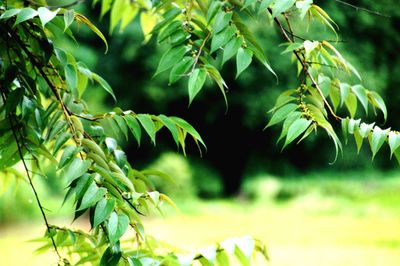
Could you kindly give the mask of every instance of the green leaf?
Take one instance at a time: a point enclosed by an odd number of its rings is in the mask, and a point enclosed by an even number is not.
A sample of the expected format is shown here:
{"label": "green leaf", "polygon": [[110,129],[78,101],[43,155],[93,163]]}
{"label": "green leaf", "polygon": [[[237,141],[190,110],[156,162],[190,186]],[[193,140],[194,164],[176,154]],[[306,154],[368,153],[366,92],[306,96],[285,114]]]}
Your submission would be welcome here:
{"label": "green leaf", "polygon": [[115,250],[115,246],[113,247],[108,247],[103,254],[100,261],[100,266],[117,266],[122,256],[122,252],[121,252],[118,247],[118,250]]}
{"label": "green leaf", "polygon": [[116,212],[112,212],[108,221],[107,229],[108,233],[109,241],[111,245],[115,244],[125,232],[127,230],[129,223],[129,219],[127,215],[123,214],[117,214]]}
{"label": "green leaf", "polygon": [[70,89],[72,93],[76,96],[78,95],[77,89],[78,83],[78,78],[77,73],[76,66],[71,64],[67,64],[64,69],[65,71],[65,76],[66,82],[68,89]]}
{"label": "green leaf", "polygon": [[172,68],[170,73],[169,80],[169,85],[170,85],[176,82],[186,74],[190,69],[194,63],[194,58],[192,57],[186,56],[178,63]]}
{"label": "green leaf", "polygon": [[78,211],[84,210],[94,205],[103,198],[107,192],[107,189],[103,187],[99,188],[94,182],[92,182],[87,190],[84,195],[82,199],[81,205],[79,207]]}
{"label": "green leaf", "polygon": [[366,90],[363,86],[359,85],[354,85],[356,86],[352,86],[351,88],[353,92],[357,97],[359,101],[360,101],[363,106],[365,110],[366,114],[368,114],[368,98]]}
{"label": "green leaf", "polygon": [[237,70],[236,77],[234,78],[238,78],[238,77],[250,64],[252,60],[253,52],[251,49],[240,47],[238,50],[236,57],[236,66]]}
{"label": "green leaf", "polygon": [[105,53],[107,53],[108,49],[108,44],[106,39],[102,33],[91,21],[81,14],[77,13],[75,13],[75,18],[76,20],[81,22],[88,26],[92,32],[94,32],[97,36],[101,38],[104,43],[106,47]]}
{"label": "green leaf", "polygon": [[190,76],[189,78],[188,85],[189,101],[189,105],[190,105],[194,98],[196,96],[203,86],[205,82],[207,76],[207,72],[205,68],[196,68]]}
{"label": "green leaf", "polygon": [[38,12],[35,10],[29,7],[21,9],[17,16],[16,20],[14,24],[14,26],[15,26],[25,21],[33,18],[38,15]]}
{"label": "green leaf", "polygon": [[225,29],[218,33],[214,35],[213,36],[211,42],[211,48],[210,53],[214,53],[213,52],[227,44],[232,38],[235,34],[237,29],[233,26],[229,26],[225,28]]}
{"label": "green leaf", "polygon": [[300,118],[300,119],[295,120],[290,126],[288,130],[285,143],[283,147],[284,148],[301,134],[309,127],[312,122],[311,120],[308,120],[304,118]]}
{"label": "green leaf", "polygon": [[213,34],[216,34],[221,31],[225,29],[229,24],[232,18],[233,12],[226,12],[221,9],[220,9],[216,16],[215,21],[213,25]]}
{"label": "green leaf", "polygon": [[156,128],[154,123],[150,115],[146,114],[139,114],[136,116],[139,121],[151,139],[151,140],[155,146],[156,142],[156,137],[155,139],[156,132]]}
{"label": "green leaf", "polygon": [[113,118],[116,122],[119,128],[125,137],[126,140],[128,140],[128,127],[124,119],[119,115],[115,115]]}
{"label": "green leaf", "polygon": [[114,93],[111,87],[106,80],[105,80],[100,76],[94,73],[92,73],[92,77],[95,81],[99,83],[102,88],[110,94],[113,98],[116,103],[116,98]]}
{"label": "green leaf", "polygon": [[230,265],[229,262],[229,258],[226,252],[226,251],[223,250],[219,252],[218,251],[216,259],[217,263],[217,265],[225,266],[229,266]]}
{"label": "green leaf", "polygon": [[356,96],[352,93],[350,93],[347,98],[345,102],[345,104],[349,112],[351,117],[355,117],[357,109],[357,100]]}
{"label": "green leaf", "polygon": [[79,151],[79,150],[76,146],[72,145],[69,145],[63,149],[63,153],[59,162],[58,169],[60,169],[62,168],[70,162],[71,162],[74,157],[76,156]]}
{"label": "green leaf", "polygon": [[185,46],[178,46],[170,49],[165,52],[162,56],[159,63],[155,74],[153,75],[155,76],[164,71],[169,69],[179,62],[181,61],[184,56],[188,51],[188,48]]}
{"label": "green leaf", "polygon": [[390,149],[391,154],[390,155],[392,158],[393,153],[397,150],[400,145],[400,135],[396,132],[390,131],[388,137],[388,141]]}
{"label": "green leaf", "polygon": [[60,9],[58,9],[54,11],[53,12],[48,9],[44,7],[39,7],[38,12],[39,17],[41,21],[43,27],[56,16]]}
{"label": "green leaf", "polygon": [[57,155],[56,154],[61,147],[69,140],[70,140],[72,135],[68,132],[63,132],[63,133],[59,135],[54,145],[53,151],[53,155]]}
{"label": "green leaf", "polygon": [[389,131],[388,129],[384,130],[376,126],[375,126],[373,130],[372,136],[369,138],[371,150],[372,152],[372,159],[374,158],[376,154],[382,146],[385,141]]}
{"label": "green leaf", "polygon": [[275,4],[272,9],[272,17],[275,17],[280,14],[287,11],[295,4],[296,0],[277,0],[279,1],[275,1]]}
{"label": "green leaf", "polygon": [[123,117],[125,120],[128,126],[131,131],[131,132],[135,138],[138,143],[139,147],[140,146],[141,134],[141,128],[136,118],[131,115],[128,115]]}
{"label": "green leaf", "polygon": [[220,9],[221,11],[221,6],[222,6],[220,1],[210,1],[210,3],[207,12],[207,23],[209,24],[211,21],[215,16],[218,12]]}
{"label": "green leaf", "polygon": [[199,134],[188,122],[181,118],[172,116],[169,118],[174,121],[177,125],[178,126],[191,135],[196,139],[205,147],[206,147],[205,143],[204,142]]}
{"label": "green leaf", "polygon": [[218,70],[213,66],[209,64],[207,64],[203,66],[206,68],[207,72],[212,79],[216,82],[224,98],[225,103],[226,107],[226,111],[228,111],[228,103],[225,91],[225,89],[228,89],[228,87],[222,77]]}
{"label": "green leaf", "polygon": [[341,101],[340,106],[344,106],[343,105],[349,96],[351,88],[351,86],[349,84],[345,83],[340,83],[340,89]]}
{"label": "green leaf", "polygon": [[275,111],[271,119],[267,125],[264,129],[265,129],[280,122],[284,120],[294,111],[298,108],[298,105],[293,103],[290,103],[283,106],[282,107]]}
{"label": "green leaf", "polygon": [[97,203],[94,214],[93,224],[93,228],[95,228],[103,222],[110,217],[111,214],[114,209],[115,205],[115,199],[112,198],[110,199],[103,198]]}
{"label": "green leaf", "polygon": [[171,119],[166,116],[162,114],[158,116],[158,117],[162,122],[168,129],[171,133],[176,144],[177,146],[179,142],[179,134],[178,130],[176,126]]}
{"label": "green leaf", "polygon": [[18,14],[21,10],[22,9],[8,9],[10,10],[6,10],[0,17],[0,20],[5,20],[14,16]]}
{"label": "green leaf", "polygon": [[387,119],[387,109],[385,103],[379,94],[373,91],[372,91],[368,93],[368,96],[371,98],[373,105],[377,107],[382,111],[384,118],[385,122]]}
{"label": "green leaf", "polygon": [[114,28],[115,28],[120,21],[126,9],[126,5],[127,5],[130,3],[124,0],[115,0],[113,3],[110,16],[110,32],[111,34]]}
{"label": "green leaf", "polygon": [[89,168],[91,164],[91,161],[87,160],[83,160],[80,158],[75,158],[69,166],[64,169],[63,170],[63,176],[62,174],[63,179],[65,179],[67,184],[71,183],[72,181],[86,173]]}
{"label": "green leaf", "polygon": [[64,29],[64,33],[67,30],[74,20],[75,16],[74,10],[70,9],[72,10],[65,10],[64,15],[64,22],[65,26]]}
{"label": "green leaf", "polygon": [[222,64],[223,64],[237,53],[243,42],[242,38],[236,37],[234,37],[226,44],[223,50],[223,55]]}
{"label": "green leaf", "polygon": [[259,7],[259,12],[257,13],[261,13],[261,12],[266,10],[275,0],[262,0]]}
{"label": "green leaf", "polygon": [[372,129],[374,125],[374,123],[371,124],[361,123],[359,131],[361,137],[365,138],[368,137],[368,136]]}

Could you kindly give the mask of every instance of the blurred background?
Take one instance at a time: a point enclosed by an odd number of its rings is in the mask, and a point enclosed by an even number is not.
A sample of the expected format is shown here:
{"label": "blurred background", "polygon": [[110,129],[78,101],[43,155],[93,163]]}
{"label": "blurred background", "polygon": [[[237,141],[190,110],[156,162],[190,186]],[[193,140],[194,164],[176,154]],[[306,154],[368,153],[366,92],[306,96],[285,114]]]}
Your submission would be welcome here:
{"label": "blurred background", "polygon": [[[106,55],[100,39],[83,27],[78,27],[76,35],[80,45],[68,42],[63,43],[75,56],[108,81],[113,88],[122,109],[130,109],[136,112],[179,116],[190,122],[200,133],[207,145],[201,157],[194,143],[189,143],[186,158],[179,152],[168,132],[160,131],[157,138],[157,147],[153,146],[148,139],[142,141],[140,148],[132,137],[129,142],[119,141],[127,150],[132,165],[138,169],[155,168],[170,174],[176,181],[176,185],[157,182],[158,188],[172,197],[182,212],[167,211],[166,217],[150,217],[145,225],[148,233],[183,248],[199,248],[212,244],[225,238],[249,234],[267,243],[273,265],[400,265],[400,174],[397,161],[390,159],[388,149],[383,148],[372,162],[368,145],[364,145],[358,155],[352,139],[334,164],[330,164],[334,158],[334,145],[323,132],[309,138],[298,145],[291,145],[282,151],[277,141],[281,127],[263,129],[271,115],[266,113],[272,108],[277,97],[283,90],[297,87],[296,68],[288,54],[280,55],[284,48],[278,45],[283,42],[278,31],[268,22],[251,25],[261,41],[270,62],[279,78],[279,82],[260,64],[252,64],[238,79],[234,80],[235,62],[228,62],[221,72],[229,87],[228,97],[229,109],[226,114],[223,97],[213,84],[207,85],[188,108],[187,79],[168,87],[168,72],[152,78],[165,47],[158,45],[155,37],[144,43],[138,18],[123,33],[116,31],[108,37],[110,49]],[[392,17],[378,16],[352,8],[337,1],[313,1],[325,9],[340,27],[338,49],[361,73],[364,87],[379,92],[386,101],[389,115],[386,124],[394,129],[400,129],[400,95],[397,91],[400,86],[400,11],[397,0],[374,1],[370,0],[358,0],[348,2]],[[27,184],[20,180],[8,178],[6,173],[0,173],[0,252],[4,253],[2,265],[44,265],[42,260],[48,256],[23,257],[20,253],[29,254],[38,246],[23,241],[39,236],[45,231],[34,198]],[[48,179],[37,177],[35,181],[47,208],[60,211],[49,214],[51,219],[69,224],[73,220],[65,216],[71,206],[61,206],[64,191],[61,183],[52,177],[55,170],[49,165]],[[114,106],[113,100],[100,89],[93,86],[84,97],[92,109],[98,112],[111,111]],[[77,8],[87,14],[104,33],[108,32],[108,15],[99,21],[99,7],[92,9],[89,4],[82,3]],[[327,29],[315,28],[305,29],[300,25],[294,25],[299,35],[334,39]],[[383,119],[379,113],[376,119],[384,128]]]}

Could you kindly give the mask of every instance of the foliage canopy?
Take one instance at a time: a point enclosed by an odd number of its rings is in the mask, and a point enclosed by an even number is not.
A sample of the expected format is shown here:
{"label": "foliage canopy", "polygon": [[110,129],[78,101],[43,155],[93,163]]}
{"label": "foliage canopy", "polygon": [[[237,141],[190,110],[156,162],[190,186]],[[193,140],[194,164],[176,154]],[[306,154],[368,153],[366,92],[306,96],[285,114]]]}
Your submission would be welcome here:
{"label": "foliage canopy", "polygon": [[[73,10],[74,5],[49,6],[45,1],[2,1],[0,7],[0,170],[29,181],[46,225],[46,232],[41,250],[54,249],[59,257],[59,264],[82,264],[86,262],[103,265],[190,265],[197,260],[203,265],[229,265],[228,257],[235,256],[244,265],[249,265],[253,254],[258,251],[268,257],[263,244],[251,238],[228,240],[201,252],[182,255],[178,252],[173,252],[145,234],[141,216],[149,214],[154,209],[159,210],[164,202],[174,205],[171,199],[154,188],[152,177],[157,176],[168,180],[172,178],[156,170],[141,170],[133,168],[117,141],[119,135],[128,139],[131,133],[139,145],[143,134],[149,135],[152,143],[156,144],[156,135],[159,130],[168,130],[177,146],[185,153],[186,139],[191,138],[201,149],[206,147],[199,133],[187,122],[181,118],[163,115],[141,114],[118,108],[103,114],[93,114],[82,97],[90,82],[95,83],[115,98],[114,92],[105,79],[94,72],[63,48],[62,40],[66,37],[76,41],[71,27],[74,23],[86,26],[104,42],[106,52],[108,48],[106,37],[87,17]],[[225,0],[192,1],[146,0],[139,1],[119,0],[94,0],[93,5],[101,5],[101,17],[110,13],[110,31],[124,30],[135,17],[139,16],[142,30],[147,40],[153,35],[168,48],[160,59],[155,75],[168,71],[170,84],[186,78],[190,106],[208,79],[214,82],[228,106],[226,91],[228,86],[219,71],[228,60],[236,59],[236,79],[256,60],[279,80],[265,54],[268,45],[257,39],[252,31],[250,23],[274,23],[284,40],[282,53],[291,53],[298,70],[299,87],[284,91],[277,99],[266,128],[282,123],[282,129],[278,141],[283,141],[283,148],[295,141],[300,141],[321,128],[331,137],[337,154],[341,151],[342,144],[335,129],[340,121],[344,136],[354,135],[358,151],[366,138],[374,157],[385,142],[389,145],[391,154],[400,157],[400,137],[397,131],[381,128],[373,123],[362,122],[358,117],[362,108],[367,116],[371,110],[380,110],[386,120],[387,112],[383,99],[375,92],[364,88],[360,74],[342,55],[335,46],[339,38],[336,31],[338,26],[328,14],[311,0]],[[48,163],[56,165],[58,174],[68,188],[64,199],[74,198],[75,206],[75,219],[88,212],[92,230],[87,232],[65,228],[50,224],[33,182],[33,176],[42,176]],[[331,33],[325,40],[315,40],[295,34],[292,23],[323,24]],[[121,240],[129,228],[134,233],[132,238]],[[352,75],[360,79],[358,84],[348,84]],[[328,41],[329,36],[334,36],[334,41]],[[24,174],[17,172],[22,167]]]}

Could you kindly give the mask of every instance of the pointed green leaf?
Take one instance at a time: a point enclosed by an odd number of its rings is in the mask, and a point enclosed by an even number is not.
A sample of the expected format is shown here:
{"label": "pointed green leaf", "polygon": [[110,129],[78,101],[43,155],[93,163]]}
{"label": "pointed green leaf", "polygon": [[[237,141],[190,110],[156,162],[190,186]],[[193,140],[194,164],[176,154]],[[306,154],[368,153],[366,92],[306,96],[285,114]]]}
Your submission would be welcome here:
{"label": "pointed green leaf", "polygon": [[65,26],[64,29],[64,33],[67,30],[74,20],[75,17],[74,10],[70,9],[72,10],[65,10],[64,13],[64,22]]}
{"label": "pointed green leaf", "polygon": [[374,126],[374,123],[371,124],[361,123],[359,130],[361,137],[365,138],[368,137],[369,134]]}
{"label": "pointed green leaf", "polygon": [[194,58],[189,56],[186,56],[178,63],[172,68],[170,73],[169,80],[169,85],[170,85],[176,82],[186,74],[190,69],[194,63]]}
{"label": "pointed green leaf", "polygon": [[392,158],[393,153],[397,150],[400,145],[400,134],[396,132],[390,131],[388,137],[388,141],[390,149],[391,154],[390,155]]}
{"label": "pointed green leaf", "polygon": [[176,144],[177,146],[179,142],[179,134],[178,130],[176,126],[171,119],[166,116],[162,114],[158,116],[162,122],[168,129],[171,133]]}
{"label": "pointed green leaf", "polygon": [[211,48],[210,52],[212,53],[218,49],[226,45],[232,38],[235,35],[236,31],[236,27],[232,26],[229,26],[225,28],[225,29],[218,33],[214,35],[213,36],[211,42]]}
{"label": "pointed green leaf", "polygon": [[22,9],[8,9],[10,10],[6,10],[0,17],[0,20],[5,20],[14,16],[18,14],[21,10]]}
{"label": "pointed green leaf", "polygon": [[53,12],[48,9],[44,7],[39,7],[38,12],[39,17],[41,21],[43,27],[56,16],[60,9],[58,9],[54,11]]}
{"label": "pointed green leaf", "polygon": [[347,98],[345,102],[345,104],[349,112],[351,117],[355,117],[357,109],[357,100],[356,96],[352,93],[350,93]]}
{"label": "pointed green leaf", "polygon": [[285,143],[283,147],[284,148],[301,134],[309,127],[312,122],[311,120],[308,120],[304,118],[300,118],[300,119],[295,120],[290,126],[288,130]]}
{"label": "pointed green leaf", "polygon": [[102,198],[97,204],[95,209],[93,223],[93,228],[95,228],[107,219],[108,219],[114,209],[115,205],[115,199],[111,198],[111,199]]}
{"label": "pointed green leaf", "polygon": [[154,123],[149,114],[139,114],[136,116],[139,121],[151,139],[151,140],[155,146],[156,142],[156,137],[155,139],[156,133],[156,128]]}
{"label": "pointed green leaf", "polygon": [[220,8],[218,13],[217,13],[213,27],[213,33],[216,34],[221,31],[225,29],[229,24],[232,18],[233,12],[226,12],[221,9]]}
{"label": "pointed green leaf", "polygon": [[103,198],[107,192],[107,189],[103,187],[99,188],[94,182],[92,182],[82,198],[82,201],[79,207],[78,211],[84,210],[94,205]]}
{"label": "pointed green leaf", "polygon": [[223,64],[237,53],[243,42],[243,39],[239,37],[234,37],[226,44],[223,50],[223,55],[222,64]]}
{"label": "pointed green leaf", "polygon": [[67,86],[70,91],[76,96],[78,95],[77,89],[78,83],[78,78],[76,69],[75,65],[69,64],[67,64],[64,69],[65,71],[65,77]]}
{"label": "pointed green leaf", "polygon": [[123,117],[125,120],[128,126],[131,131],[131,132],[135,138],[138,143],[139,147],[140,146],[141,136],[141,128],[138,122],[135,117],[131,116],[132,115],[128,115]]}
{"label": "pointed green leaf", "polygon": [[296,0],[278,0],[280,1],[275,1],[275,4],[272,9],[272,17],[275,17],[280,14],[287,11],[288,10],[295,4]]}
{"label": "pointed green leaf", "polygon": [[207,72],[206,69],[202,68],[196,68],[190,76],[189,78],[188,85],[189,101],[189,105],[190,105],[194,98],[196,96],[203,86],[205,82],[207,76]]}
{"label": "pointed green leaf", "polygon": [[354,85],[356,86],[352,86],[351,88],[353,92],[357,97],[358,99],[361,103],[365,110],[366,114],[368,114],[368,98],[366,90],[363,86],[359,85]]}
{"label": "pointed green leaf", "polygon": [[70,162],[71,162],[74,157],[76,156],[79,151],[79,150],[76,146],[72,145],[69,145],[63,149],[63,153],[59,162],[58,169],[60,169],[62,168]]}
{"label": "pointed green leaf", "polygon": [[188,48],[185,46],[178,46],[170,49],[165,52],[162,56],[160,60],[156,71],[155,76],[164,71],[169,69],[179,62],[181,61],[184,56],[188,51]]}
{"label": "pointed green leaf", "polygon": [[21,9],[17,16],[14,26],[15,26],[25,21],[33,18],[38,15],[38,12],[35,10],[29,7]]}
{"label": "pointed green leaf", "polygon": [[58,151],[67,141],[71,139],[72,135],[68,132],[63,132],[63,133],[59,135],[54,145],[53,151],[53,155],[55,155]]}
{"label": "pointed green leaf", "polygon": [[264,129],[265,129],[280,122],[284,120],[294,111],[298,108],[298,105],[293,103],[290,103],[283,106],[282,107],[275,111],[271,119],[267,125]]}
{"label": "pointed green leaf", "polygon": [[372,136],[369,138],[371,150],[372,152],[372,159],[374,158],[376,154],[382,146],[385,141],[389,131],[388,129],[384,130],[383,130],[377,126],[375,126],[373,130]]}
{"label": "pointed green leaf", "polygon": [[207,23],[209,24],[210,22],[215,16],[218,12],[220,9],[221,11],[221,6],[222,6],[220,1],[210,1],[210,3],[207,12]]}
{"label": "pointed green leaf", "polygon": [[249,66],[252,60],[253,52],[251,49],[240,47],[238,50],[236,57],[236,67],[237,69],[236,78]]}
{"label": "pointed green leaf", "polygon": [[275,0],[262,0],[259,7],[259,13],[261,13],[261,12],[266,10]]}
{"label": "pointed green leaf", "polygon": [[384,118],[385,122],[387,119],[387,109],[385,103],[379,94],[373,91],[372,91],[368,93],[368,94],[372,101],[373,105],[377,107],[382,111]]}
{"label": "pointed green leaf", "polygon": [[345,83],[340,83],[340,89],[341,101],[340,106],[344,106],[343,105],[349,96],[350,90],[351,90],[351,86],[349,84]]}
{"label": "pointed green leaf", "polygon": [[182,128],[185,131],[191,135],[196,139],[205,147],[206,147],[205,143],[204,142],[199,134],[188,122],[181,118],[172,116],[169,118],[174,121],[178,127]]}
{"label": "pointed green leaf", "polygon": [[127,215],[123,214],[117,214],[116,212],[112,212],[108,221],[108,224],[107,229],[108,233],[109,241],[111,245],[115,244],[123,235],[126,231],[128,227],[129,223],[129,219]]}
{"label": "pointed green leaf", "polygon": [[106,80],[105,80],[100,76],[94,73],[92,73],[92,77],[95,81],[99,83],[100,86],[112,96],[115,102],[116,102],[116,98],[114,93],[111,87]]}
{"label": "pointed green leaf", "polygon": [[62,178],[65,179],[67,184],[71,183],[72,181],[86,173],[89,168],[91,164],[91,161],[87,160],[83,160],[80,158],[75,158],[69,166],[64,169],[63,168],[63,173]]}

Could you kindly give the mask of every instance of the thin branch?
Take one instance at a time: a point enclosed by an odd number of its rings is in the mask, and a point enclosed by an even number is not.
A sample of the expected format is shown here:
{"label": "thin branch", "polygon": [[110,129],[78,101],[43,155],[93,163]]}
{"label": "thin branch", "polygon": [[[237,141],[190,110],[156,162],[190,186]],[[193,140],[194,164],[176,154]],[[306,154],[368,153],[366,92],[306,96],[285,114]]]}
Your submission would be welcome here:
{"label": "thin branch", "polygon": [[[293,52],[298,60],[301,64],[303,68],[305,74],[308,76],[322,98],[324,103],[326,106],[328,110],[335,119],[339,121],[343,119],[342,118],[336,115],[332,108],[326,99],[319,85],[314,78],[310,73],[308,70],[308,66],[306,62],[301,58],[300,53],[295,50]],[[275,16],[274,20],[276,24],[277,24],[283,35],[288,42],[292,43],[292,41],[288,34],[284,28],[281,22]],[[272,11],[269,7],[268,10],[269,12],[272,16]]]}
{"label": "thin branch", "polygon": [[375,11],[362,7],[354,5],[345,1],[339,0],[333,0],[343,5],[352,8],[357,10],[355,11],[363,11],[370,14],[378,16],[387,18],[391,18],[391,16]]}
{"label": "thin branch", "polygon": [[[53,246],[56,253],[60,260],[62,257],[59,252],[57,246],[53,237],[50,230],[51,228],[44,210],[45,209],[41,203],[41,202],[36,189],[33,183],[32,179],[30,175],[30,172],[25,161],[24,156],[22,150],[22,146],[19,141],[18,138],[17,131],[14,124],[12,115],[8,113],[9,122],[10,120],[10,125],[14,139],[15,139],[17,146],[18,153],[21,160],[29,182],[31,188],[34,194],[35,198],[40,210],[48,232]],[[1,95],[2,95],[3,102],[6,102],[6,97],[3,91],[2,91]],[[20,137],[23,138],[22,134],[20,132]]]}
{"label": "thin branch", "polygon": [[210,31],[204,39],[194,60],[194,63],[190,73],[192,73],[194,70],[198,62],[201,55],[203,49],[207,41],[210,37],[211,36],[211,32]]}

